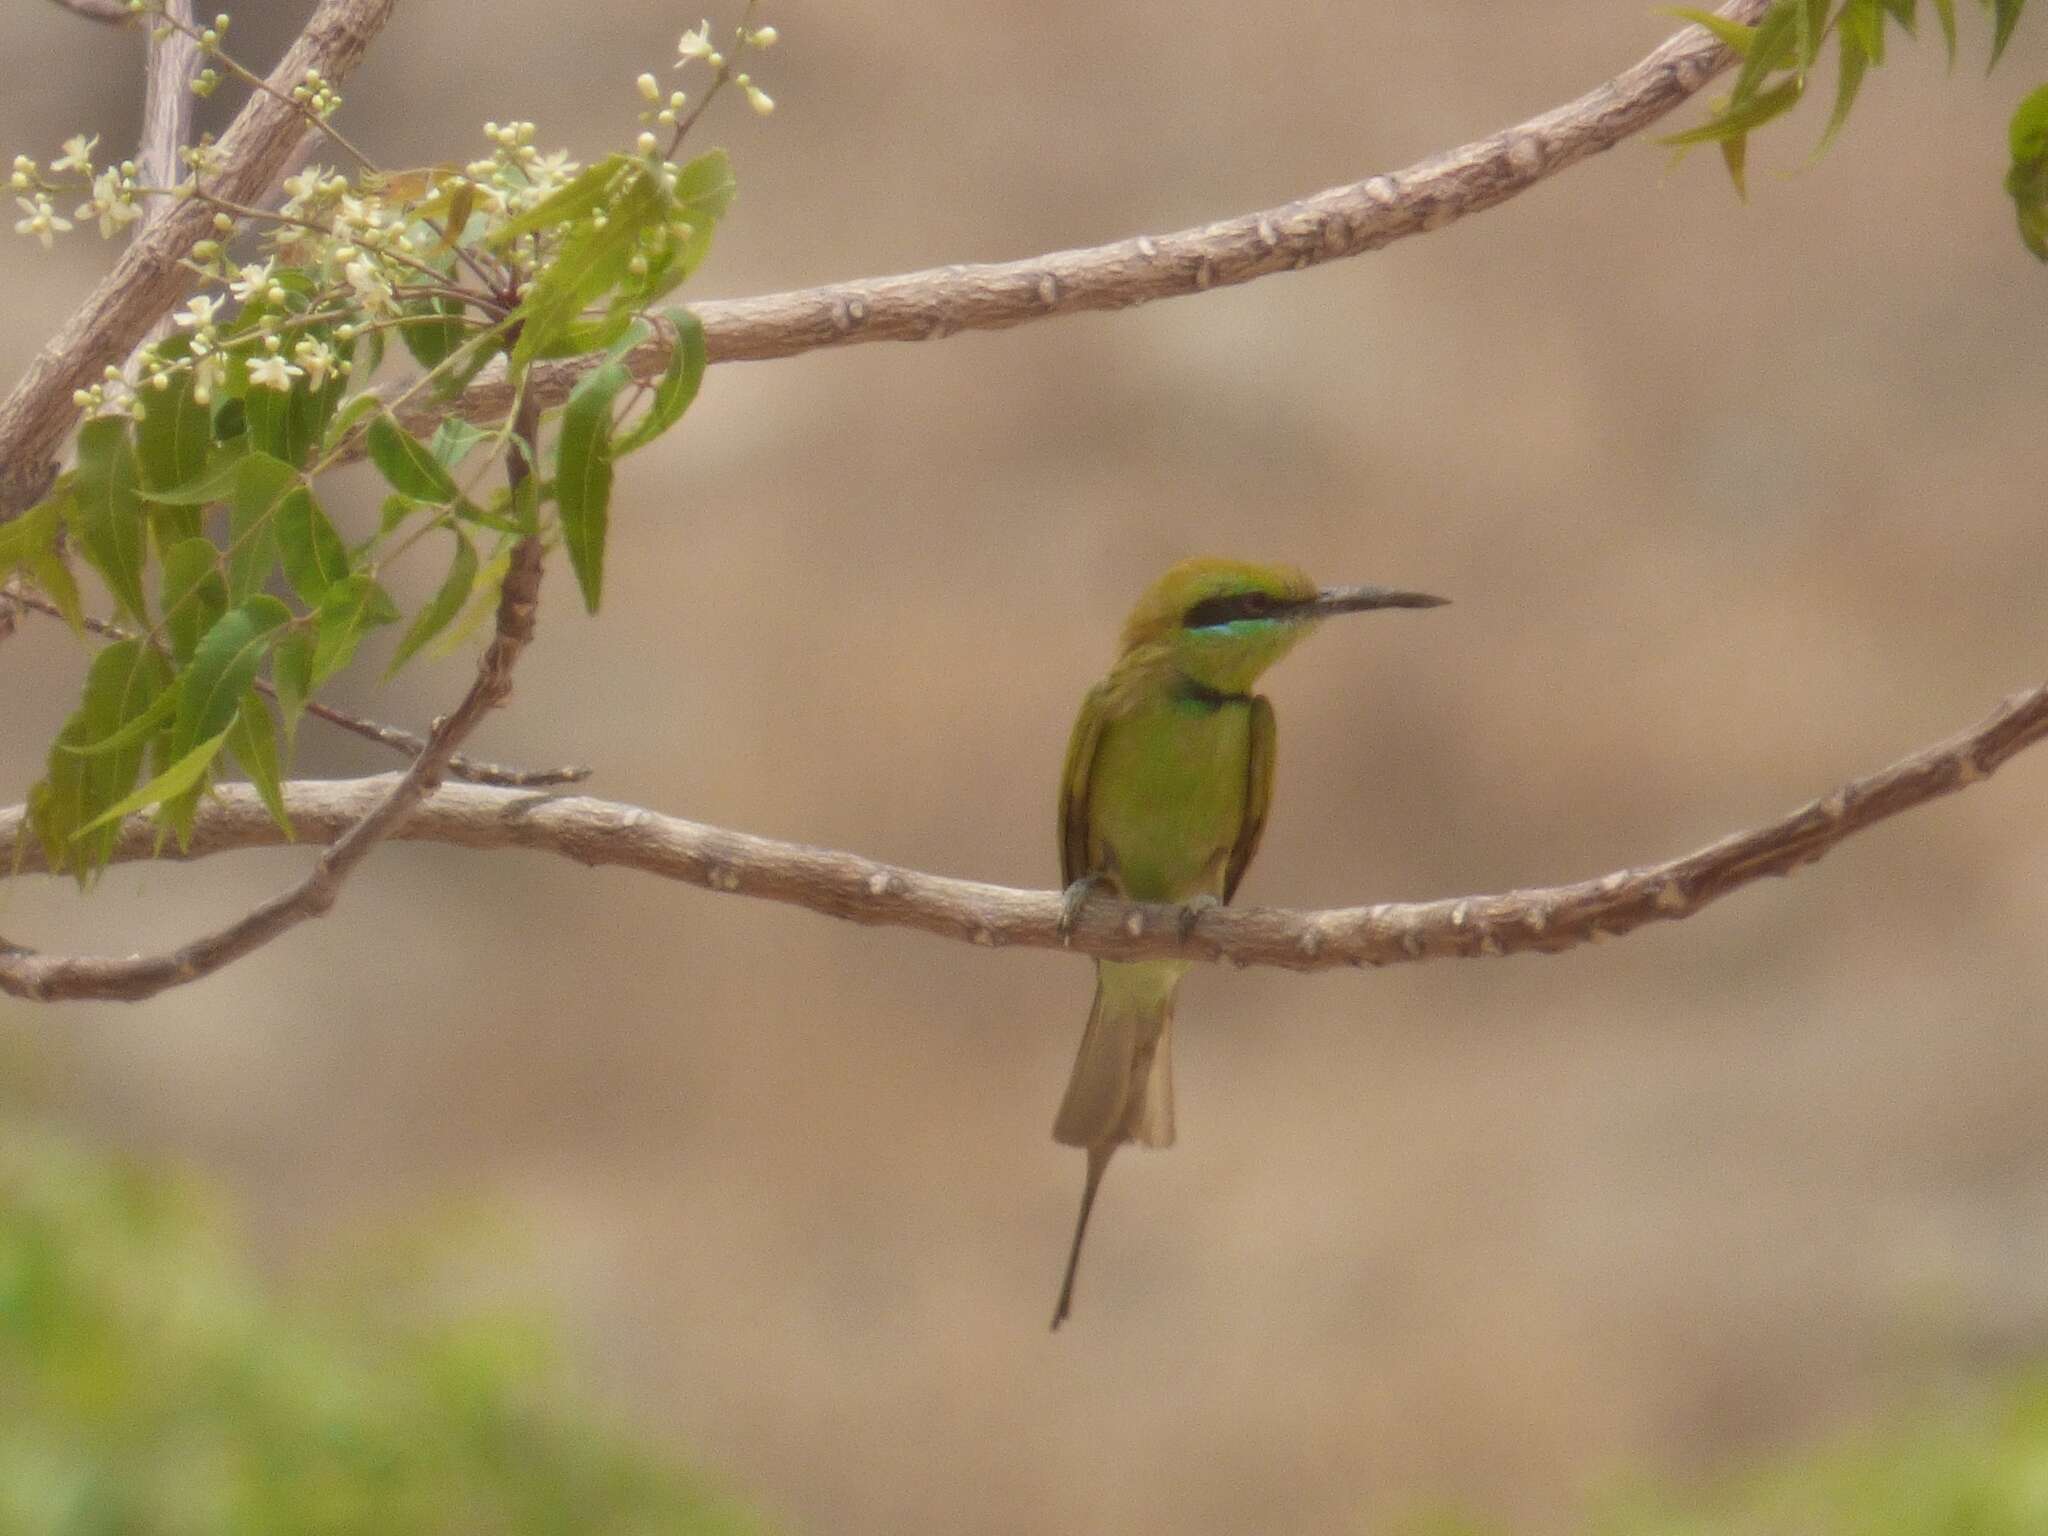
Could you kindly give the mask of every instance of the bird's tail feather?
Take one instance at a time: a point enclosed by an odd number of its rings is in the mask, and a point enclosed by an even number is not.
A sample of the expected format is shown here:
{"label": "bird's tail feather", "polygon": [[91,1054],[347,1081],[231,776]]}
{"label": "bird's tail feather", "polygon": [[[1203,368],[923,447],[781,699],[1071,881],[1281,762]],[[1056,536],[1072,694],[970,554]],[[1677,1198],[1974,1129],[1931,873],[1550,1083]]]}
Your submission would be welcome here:
{"label": "bird's tail feather", "polygon": [[1171,1073],[1171,1017],[1183,964],[1168,962],[1100,963],[1095,1000],[1054,1129],[1055,1140],[1068,1145],[1090,1147],[1130,1139],[1149,1147],[1169,1147],[1175,1138]]}

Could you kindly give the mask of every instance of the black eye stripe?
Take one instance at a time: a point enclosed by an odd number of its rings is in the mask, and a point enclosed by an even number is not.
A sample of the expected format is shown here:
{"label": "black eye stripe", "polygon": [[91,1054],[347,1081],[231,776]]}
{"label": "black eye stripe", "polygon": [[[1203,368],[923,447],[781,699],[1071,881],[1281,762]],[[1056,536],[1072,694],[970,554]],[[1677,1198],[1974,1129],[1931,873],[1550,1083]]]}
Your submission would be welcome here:
{"label": "black eye stripe", "polygon": [[1257,592],[1222,595],[1201,600],[1190,607],[1182,618],[1184,627],[1192,629],[1216,627],[1238,621],[1267,618],[1275,612],[1275,601],[1269,594]]}

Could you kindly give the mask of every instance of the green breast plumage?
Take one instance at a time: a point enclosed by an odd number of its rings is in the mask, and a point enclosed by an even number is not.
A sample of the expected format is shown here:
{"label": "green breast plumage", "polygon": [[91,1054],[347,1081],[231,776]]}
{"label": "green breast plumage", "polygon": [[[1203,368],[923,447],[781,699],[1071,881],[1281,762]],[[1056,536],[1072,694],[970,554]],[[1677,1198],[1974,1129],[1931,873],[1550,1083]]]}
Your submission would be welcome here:
{"label": "green breast plumage", "polygon": [[1251,703],[1242,696],[1218,700],[1181,694],[1155,698],[1110,721],[1104,728],[1091,779],[1089,806],[1091,864],[1113,870],[1126,895],[1143,900],[1182,901],[1203,893],[1221,895],[1226,863],[1245,820],[1251,725]]}

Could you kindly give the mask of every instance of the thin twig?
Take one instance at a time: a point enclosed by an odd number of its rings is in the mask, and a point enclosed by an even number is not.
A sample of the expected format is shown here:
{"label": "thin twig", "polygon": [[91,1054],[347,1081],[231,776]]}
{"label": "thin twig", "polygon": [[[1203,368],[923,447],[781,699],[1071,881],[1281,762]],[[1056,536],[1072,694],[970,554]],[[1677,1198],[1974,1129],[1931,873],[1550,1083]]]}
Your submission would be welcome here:
{"label": "thin twig", "polygon": [[[448,759],[445,776],[465,782],[509,788],[557,787],[587,781],[595,770],[585,765],[568,765],[551,769],[524,769],[481,761],[458,754]],[[359,717],[314,700],[304,702],[306,713],[347,731],[390,748],[415,759],[427,749],[428,739],[401,728]],[[54,618],[63,616],[57,605],[32,588],[12,579],[0,588],[0,639],[11,628],[13,605]],[[82,622],[89,632],[117,643],[136,638],[127,628],[87,615]],[[258,676],[252,685],[267,696],[275,698],[275,689],[269,680]]]}
{"label": "thin twig", "polygon": [[[55,475],[54,457],[78,416],[72,395],[129,354],[156,321],[188,292],[194,275],[180,264],[195,243],[211,232],[212,211],[193,199],[174,207],[125,248],[111,272],[43,348],[0,407],[0,522],[30,507]],[[210,189],[235,201],[253,202],[265,195],[299,138],[302,119],[294,106],[257,93],[244,105],[216,146],[219,169],[209,180]],[[398,0],[323,0],[270,79],[286,93],[312,69],[336,83],[353,71]]]}
{"label": "thin twig", "polygon": [[[1179,936],[1179,908],[1091,899],[1069,941],[1058,932],[1062,896],[925,874],[842,852],[765,839],[583,796],[558,797],[453,785],[422,801],[393,837],[479,849],[517,848],[558,854],[587,865],[629,868],[716,891],[762,898],[865,924],[905,927],[986,946],[1061,948],[1108,959],[1179,958],[1306,970],[1563,950],[1624,934],[1647,923],[1680,920],[1763,876],[1790,874],[1861,830],[1983,780],[2011,757],[2048,736],[2048,685],[2011,697],[1983,722],[1754,830],[1737,833],[1675,860],[1560,886],[1469,897],[1313,911],[1223,907],[1202,912],[1187,938]],[[299,839],[316,842],[348,834],[368,807],[382,804],[394,781],[382,779],[287,784],[285,802]],[[200,806],[188,858],[277,844],[284,839],[252,787],[230,784]],[[125,961],[82,959],[36,961],[42,998],[139,997]],[[42,867],[22,807],[0,811],[0,869]],[[155,828],[131,818],[111,856],[118,861],[148,859],[156,850]],[[25,960],[0,948],[0,987],[19,988]]]}
{"label": "thin twig", "polygon": [[[1246,282],[1372,251],[1502,203],[1539,182],[1641,131],[1681,105],[1735,60],[1704,28],[1688,25],[1633,66],[1573,102],[1482,139],[1395,171],[1204,226],[998,264],[964,264],[737,300],[694,303],[711,363],[773,359],[866,342],[927,340],[1089,311],[1119,309]],[[502,363],[494,363],[452,403],[422,399],[399,413],[408,429],[424,437],[448,414],[479,421],[501,415],[509,397]],[[600,356],[537,364],[528,376],[544,406],[558,405]],[[636,348],[628,363],[637,379],[655,380],[667,366],[668,342],[659,338]],[[1717,14],[1747,24],[1760,19],[1770,0],[1729,0]]]}
{"label": "thin twig", "polygon": [[517,543],[499,602],[495,632],[480,661],[475,680],[456,709],[437,723],[426,748],[405,772],[383,783],[382,792],[350,826],[335,831],[332,843],[303,882],[223,928],[165,954],[119,958],[48,957],[0,941],[0,991],[35,1000],[82,998],[137,1001],[210,974],[332,907],[344,882],[377,845],[401,828],[419,804],[436,790],[457,745],[510,693],[514,667],[533,634],[543,562],[540,539],[528,535]]}

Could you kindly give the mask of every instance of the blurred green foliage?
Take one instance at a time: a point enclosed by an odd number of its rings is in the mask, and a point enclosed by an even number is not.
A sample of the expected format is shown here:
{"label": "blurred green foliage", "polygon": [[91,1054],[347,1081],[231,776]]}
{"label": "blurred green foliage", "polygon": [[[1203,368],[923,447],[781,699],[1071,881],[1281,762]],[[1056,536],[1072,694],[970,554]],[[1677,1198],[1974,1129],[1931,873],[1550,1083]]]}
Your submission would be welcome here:
{"label": "blurred green foliage", "polygon": [[[1819,1448],[1773,1457],[1764,1465],[1701,1489],[1639,1492],[1603,1500],[1583,1528],[1586,1536],[2040,1536],[2048,1531],[2048,1375],[2037,1374],[1973,1402],[1932,1405],[1914,1415]],[[1450,1511],[1418,1516],[1396,1527],[1398,1536],[1508,1536],[1509,1527]]]}
{"label": "blurred green foliage", "polygon": [[0,1115],[0,1531],[71,1536],[220,1536],[224,1533],[680,1533],[722,1536],[761,1529],[744,1511],[596,1419],[563,1391],[544,1329],[529,1316],[436,1305],[422,1279],[354,1286],[343,1298],[284,1296],[257,1276],[201,1185],[78,1149]]}
{"label": "blurred green foliage", "polygon": [[1590,1536],[2039,1536],[2048,1530],[2048,1377],[2034,1376],[1988,1402],[1928,1410],[1925,1415],[1750,1473],[1722,1491],[1681,1500],[1662,1497],[1629,1500],[1592,1525]]}

